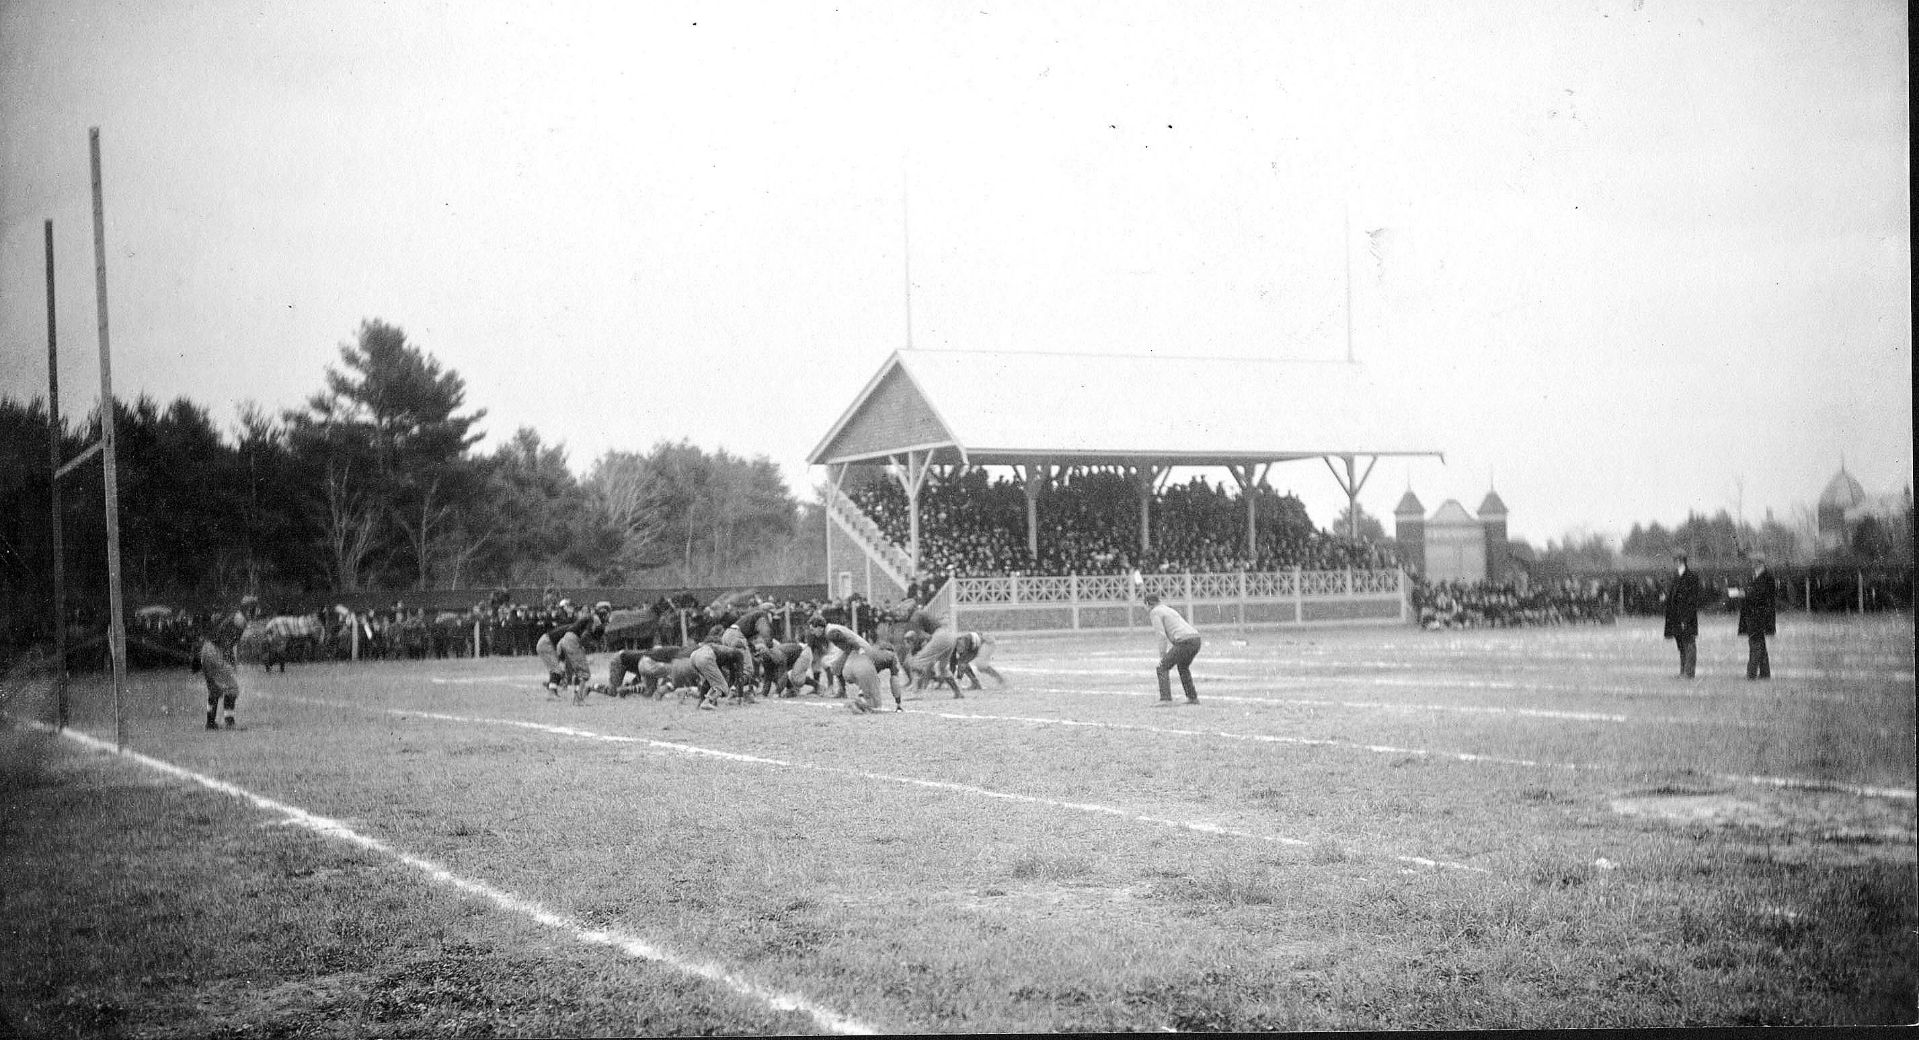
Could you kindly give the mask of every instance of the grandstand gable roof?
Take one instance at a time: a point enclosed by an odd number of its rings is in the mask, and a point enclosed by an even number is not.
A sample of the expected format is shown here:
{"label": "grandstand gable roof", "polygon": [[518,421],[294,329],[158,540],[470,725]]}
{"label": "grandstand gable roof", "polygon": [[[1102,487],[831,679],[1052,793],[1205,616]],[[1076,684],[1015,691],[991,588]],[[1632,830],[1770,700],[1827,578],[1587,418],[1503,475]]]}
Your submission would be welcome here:
{"label": "grandstand gable roof", "polygon": [[1344,362],[1041,353],[912,350],[893,352],[808,457],[811,465],[871,461],[911,449],[949,448],[972,465],[997,465],[1044,461],[1065,464],[1106,464],[1138,461],[1169,465],[1220,465],[1342,455],[1443,455],[1417,434],[1419,413],[1360,365]]}

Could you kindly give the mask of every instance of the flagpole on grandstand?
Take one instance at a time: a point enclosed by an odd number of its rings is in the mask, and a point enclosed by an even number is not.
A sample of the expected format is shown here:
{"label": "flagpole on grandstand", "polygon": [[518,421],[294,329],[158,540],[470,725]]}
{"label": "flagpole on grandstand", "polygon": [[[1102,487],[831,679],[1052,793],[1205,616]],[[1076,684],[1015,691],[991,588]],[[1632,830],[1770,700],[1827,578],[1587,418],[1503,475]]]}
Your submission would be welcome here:
{"label": "flagpole on grandstand", "polygon": [[912,329],[910,255],[910,215],[907,174],[902,166],[902,227],[905,315],[905,349],[913,350]]}
{"label": "flagpole on grandstand", "polygon": [[103,200],[99,128],[94,126],[89,133],[96,274],[96,299],[100,353],[102,443],[109,596],[109,647],[112,667],[116,725],[116,746],[124,752],[126,744],[124,693],[126,682],[126,647],[122,597],[115,440],[116,411],[111,380]]}
{"label": "flagpole on grandstand", "polygon": [[1343,217],[1343,228],[1345,283],[1346,353],[1346,360],[1349,364],[1354,362],[1353,337],[1353,309],[1350,216],[1350,201],[1344,204]]}
{"label": "flagpole on grandstand", "polygon": [[65,634],[63,526],[59,482],[62,463],[61,424],[59,409],[54,249],[52,219],[44,221],[47,294],[47,325],[49,372],[48,418],[50,473],[50,492],[54,650],[53,674],[56,696],[56,727],[64,731],[68,723],[67,676]]}

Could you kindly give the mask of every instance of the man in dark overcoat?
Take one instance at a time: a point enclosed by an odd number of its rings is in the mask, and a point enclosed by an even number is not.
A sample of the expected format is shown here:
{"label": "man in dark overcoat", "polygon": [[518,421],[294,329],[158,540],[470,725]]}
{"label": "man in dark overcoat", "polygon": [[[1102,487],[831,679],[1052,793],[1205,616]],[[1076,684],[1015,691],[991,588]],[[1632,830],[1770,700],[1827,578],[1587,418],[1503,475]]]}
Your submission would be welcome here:
{"label": "man in dark overcoat", "polygon": [[1741,601],[1737,632],[1749,639],[1748,680],[1770,679],[1770,670],[1766,638],[1776,632],[1775,584],[1769,572],[1763,554],[1753,553],[1752,560],[1754,569]]}
{"label": "man in dark overcoat", "polygon": [[1665,619],[1664,638],[1675,640],[1679,651],[1681,677],[1691,679],[1695,677],[1697,635],[1699,630],[1698,613],[1702,593],[1698,576],[1689,569],[1687,554],[1675,552],[1675,574],[1665,598]]}

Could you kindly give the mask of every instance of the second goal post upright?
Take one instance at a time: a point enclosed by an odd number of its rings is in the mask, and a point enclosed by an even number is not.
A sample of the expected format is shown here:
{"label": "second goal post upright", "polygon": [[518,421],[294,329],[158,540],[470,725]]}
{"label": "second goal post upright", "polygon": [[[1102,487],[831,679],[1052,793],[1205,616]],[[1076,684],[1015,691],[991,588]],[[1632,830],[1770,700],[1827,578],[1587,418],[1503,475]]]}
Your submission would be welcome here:
{"label": "second goal post upright", "polygon": [[126,641],[118,522],[116,444],[117,409],[112,389],[103,200],[99,127],[92,127],[89,134],[98,329],[100,355],[102,444],[109,597],[109,647],[113,679],[117,748],[124,751],[127,743],[124,693],[126,686]]}

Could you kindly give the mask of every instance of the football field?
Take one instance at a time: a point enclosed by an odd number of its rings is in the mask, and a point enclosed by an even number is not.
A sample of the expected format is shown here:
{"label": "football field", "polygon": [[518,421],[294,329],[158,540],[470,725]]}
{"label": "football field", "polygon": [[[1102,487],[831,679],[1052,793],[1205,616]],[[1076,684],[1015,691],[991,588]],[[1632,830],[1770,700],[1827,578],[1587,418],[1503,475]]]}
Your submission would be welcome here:
{"label": "football field", "polygon": [[18,722],[45,715],[46,683],[16,667],[7,682],[5,887],[6,1023],[33,1035],[440,1035],[736,1032],[1499,1028],[1912,1022],[1919,974],[1913,620],[1794,617],[1781,621],[1770,682],[1748,682],[1730,618],[1706,619],[1697,681],[1684,681],[1657,624],[1428,632],[1408,628],[1210,629],[1195,668],[1201,703],[1157,704],[1150,635],[999,636],[1003,688],[906,694],[905,712],[859,715],[817,696],[700,711],[675,699],[550,699],[534,658],[245,667],[237,731],[204,731],[204,685],[189,671],[136,673],[128,701],[128,756],[115,757],[112,693],[95,677],[76,679],[67,738]]}

